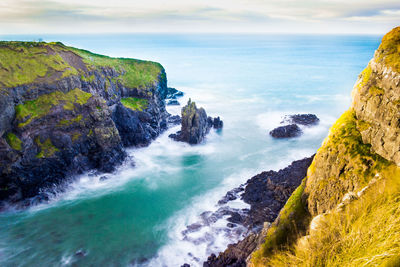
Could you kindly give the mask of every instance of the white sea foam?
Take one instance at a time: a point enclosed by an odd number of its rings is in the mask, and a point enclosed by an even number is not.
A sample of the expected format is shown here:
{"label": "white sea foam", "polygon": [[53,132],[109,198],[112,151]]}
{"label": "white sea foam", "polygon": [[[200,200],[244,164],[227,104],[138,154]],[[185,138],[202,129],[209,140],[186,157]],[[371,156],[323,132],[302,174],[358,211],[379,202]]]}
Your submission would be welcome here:
{"label": "white sea foam", "polygon": [[[187,207],[174,214],[168,221],[166,225],[159,227],[165,227],[168,231],[168,242],[159,251],[156,257],[146,264],[148,266],[180,266],[185,263],[195,266],[202,266],[203,263],[211,253],[218,255],[218,253],[225,250],[228,244],[235,243],[247,235],[247,229],[241,226],[233,228],[227,227],[227,218],[230,216],[225,216],[214,223],[209,225],[204,225],[198,230],[185,235],[182,232],[186,230],[188,225],[202,222],[201,214],[205,212],[214,212],[222,206],[217,204],[220,199],[230,190],[239,186],[248,179],[262,171],[271,169],[278,170],[288,166],[293,160],[297,160],[312,155],[313,149],[293,149],[288,151],[284,158],[271,162],[266,162],[261,160],[259,166],[254,169],[246,169],[232,175],[225,177],[220,185],[212,190],[204,194],[194,198]],[[239,199],[227,203],[226,206],[232,209],[240,209],[249,208],[249,205]]]}

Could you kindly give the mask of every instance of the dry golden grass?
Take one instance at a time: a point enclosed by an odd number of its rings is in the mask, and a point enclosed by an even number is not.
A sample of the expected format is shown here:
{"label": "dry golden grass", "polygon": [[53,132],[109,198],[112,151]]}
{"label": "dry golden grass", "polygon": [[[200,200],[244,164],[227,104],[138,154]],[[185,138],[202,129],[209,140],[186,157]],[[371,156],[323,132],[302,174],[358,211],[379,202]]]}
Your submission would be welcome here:
{"label": "dry golden grass", "polygon": [[390,266],[400,266],[400,169],[393,166],[381,173],[381,179],[367,190],[365,194],[345,207],[344,211],[334,211],[326,215],[320,222],[316,230],[312,231],[308,237],[300,237],[295,245],[284,251],[277,251],[269,257],[263,259],[262,265],[269,266]]}

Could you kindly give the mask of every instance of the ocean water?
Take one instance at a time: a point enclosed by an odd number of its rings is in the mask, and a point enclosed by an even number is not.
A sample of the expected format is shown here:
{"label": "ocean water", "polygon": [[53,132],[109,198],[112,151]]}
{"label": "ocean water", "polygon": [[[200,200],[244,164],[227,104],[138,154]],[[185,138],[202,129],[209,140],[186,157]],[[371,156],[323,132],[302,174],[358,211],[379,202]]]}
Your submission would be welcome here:
{"label": "ocean water", "polygon": [[[200,267],[208,254],[219,252],[243,235],[242,229],[228,230],[224,218],[185,238],[182,233],[186,226],[199,221],[201,212],[218,210],[217,202],[227,191],[245,182],[254,175],[264,170],[277,170],[286,166],[292,161],[315,153],[335,119],[350,106],[352,87],[358,75],[367,64],[379,44],[381,36],[219,35],[142,35],[98,35],[0,36],[4,40],[31,40],[41,38],[47,41],[61,41],[69,45],[112,56],[127,57],[158,61],[166,68],[169,86],[186,92],[180,102],[185,103],[189,97],[213,116],[221,116],[224,122],[223,131],[211,131],[204,143],[196,146],[175,142],[168,138],[169,133],[177,131],[179,127],[170,128],[148,147],[128,150],[136,166],[132,167],[129,161],[106,181],[99,181],[99,177],[91,174],[84,175],[69,186],[65,192],[55,195],[49,203],[37,205],[23,211],[12,209],[0,214],[0,266],[179,266],[186,262]],[[280,125],[283,114],[314,113],[322,120],[318,126],[304,129],[303,137],[289,140],[273,140],[267,132]],[[178,114],[181,107],[168,107],[169,113]],[[230,206],[247,207],[243,202],[233,201]]]}

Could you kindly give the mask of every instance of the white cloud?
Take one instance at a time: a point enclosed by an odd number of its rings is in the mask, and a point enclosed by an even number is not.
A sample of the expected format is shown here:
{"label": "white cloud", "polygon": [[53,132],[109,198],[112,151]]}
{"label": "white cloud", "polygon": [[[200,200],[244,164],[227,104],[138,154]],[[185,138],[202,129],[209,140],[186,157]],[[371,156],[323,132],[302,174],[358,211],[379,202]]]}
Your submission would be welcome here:
{"label": "white cloud", "polygon": [[0,33],[27,33],[32,32],[41,33],[84,32],[222,32],[295,32],[320,33],[383,33],[400,23],[400,2],[392,0],[303,0],[197,0],[96,0],[39,0],[2,0],[0,4]]}

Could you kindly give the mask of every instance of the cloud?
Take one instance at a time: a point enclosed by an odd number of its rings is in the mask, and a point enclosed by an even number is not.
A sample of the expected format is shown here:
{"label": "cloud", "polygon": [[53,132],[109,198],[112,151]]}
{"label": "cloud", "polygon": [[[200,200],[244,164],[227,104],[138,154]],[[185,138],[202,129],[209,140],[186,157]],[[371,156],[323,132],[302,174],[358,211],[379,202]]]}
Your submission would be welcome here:
{"label": "cloud", "polygon": [[114,31],[156,31],[158,27],[164,31],[236,31],[273,32],[277,31],[286,32],[294,31],[315,32],[326,32],[328,29],[333,32],[385,31],[399,23],[399,17],[400,3],[396,0],[376,0],[306,0],[302,1],[294,0],[204,0],[200,1],[166,0],[99,0],[95,1],[83,0],[71,0],[67,2],[63,0],[3,0],[0,4],[0,33],[10,31],[23,33],[32,31],[49,32],[71,32],[82,31],[91,32]]}

